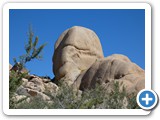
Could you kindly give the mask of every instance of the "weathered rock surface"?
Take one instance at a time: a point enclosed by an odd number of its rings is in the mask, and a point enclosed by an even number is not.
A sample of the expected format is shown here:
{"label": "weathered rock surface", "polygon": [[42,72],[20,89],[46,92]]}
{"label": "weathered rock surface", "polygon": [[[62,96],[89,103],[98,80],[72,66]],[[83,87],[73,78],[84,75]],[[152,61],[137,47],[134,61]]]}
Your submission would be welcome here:
{"label": "weathered rock surface", "polygon": [[68,83],[71,84],[74,82],[81,72],[87,69],[98,59],[103,58],[103,54],[102,49],[99,38],[98,37],[92,30],[82,27],[78,26],[75,26],[63,32],[57,41],[54,47],[55,49],[55,51],[53,57],[53,71],[55,75],[55,79],[58,80],[62,79],[67,80]]}
{"label": "weathered rock surface", "polygon": [[22,97],[20,96],[34,97],[39,98],[45,101],[50,101],[50,97],[45,94],[47,93],[51,95],[56,95],[56,94],[58,90],[58,86],[52,82],[50,81],[52,80],[44,79],[43,79],[37,76],[32,75],[28,78],[30,78],[29,80],[25,78],[22,78],[22,82],[23,81],[21,86],[17,89],[16,93],[16,97],[13,99],[19,98],[16,100],[18,100]]}
{"label": "weathered rock surface", "polygon": [[107,88],[111,90],[113,87],[113,81],[117,81],[121,84],[122,83],[124,84],[119,87],[126,87],[127,92],[129,93],[133,92],[137,92],[144,88],[145,88],[145,74],[143,69],[142,69],[134,63],[129,60],[129,58],[123,55],[117,54],[112,55],[105,58],[104,59],[103,54],[101,46],[99,39],[95,33],[93,31],[83,27],[75,26],[63,32],[57,41],[55,45],[55,51],[53,57],[53,71],[55,75],[55,80],[62,80],[67,81],[69,85],[72,85],[74,89],[81,90],[89,89],[95,87],[96,83],[105,84]]}
{"label": "weathered rock surface", "polygon": [[111,81],[117,81],[121,83],[122,82],[128,93],[133,92],[137,92],[144,88],[145,86],[145,81],[144,70],[142,69],[134,63],[131,62],[126,56],[118,54],[114,54],[106,58],[98,60],[84,73],[80,75],[77,79],[74,84],[78,86],[75,87],[79,87],[80,90],[84,90],[90,88],[94,88],[96,84],[97,83],[104,84],[112,89],[112,87],[113,87],[111,83],[114,83]]}

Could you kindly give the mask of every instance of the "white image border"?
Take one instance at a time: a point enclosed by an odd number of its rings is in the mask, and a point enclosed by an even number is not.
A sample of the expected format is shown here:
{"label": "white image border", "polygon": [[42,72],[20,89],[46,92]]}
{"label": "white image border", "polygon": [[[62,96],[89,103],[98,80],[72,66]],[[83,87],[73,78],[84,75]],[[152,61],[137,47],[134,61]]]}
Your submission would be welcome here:
{"label": "white image border", "polygon": [[149,111],[145,111],[141,109],[9,109],[9,57],[9,9],[145,9],[145,89],[151,89],[151,7],[149,4],[145,3],[6,3],[3,7],[3,112],[7,115],[147,115],[151,112]]}

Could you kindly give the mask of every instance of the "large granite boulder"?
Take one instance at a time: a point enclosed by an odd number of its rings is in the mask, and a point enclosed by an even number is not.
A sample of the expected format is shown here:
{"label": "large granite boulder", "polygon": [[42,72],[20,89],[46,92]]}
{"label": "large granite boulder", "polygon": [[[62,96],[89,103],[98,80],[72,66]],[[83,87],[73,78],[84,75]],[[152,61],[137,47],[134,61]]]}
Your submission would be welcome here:
{"label": "large granite boulder", "polygon": [[125,87],[128,93],[137,92],[145,88],[145,73],[143,69],[142,69],[137,65],[129,60],[129,58],[123,55],[117,54],[112,55],[105,58],[104,58],[100,41],[97,35],[91,30],[90,29],[78,26],[75,26],[63,32],[55,44],[55,49],[54,54],[52,59],[53,63],[53,72],[55,76],[54,80],[57,81],[62,81],[63,80],[68,83],[68,84],[73,86],[74,90],[82,90],[93,88],[95,87],[97,83],[104,85],[107,89],[108,90],[112,90],[114,85],[114,82],[117,81],[120,83],[120,88],[121,90],[124,86]]}
{"label": "large granite boulder", "polygon": [[72,84],[82,72],[89,68],[96,60],[103,58],[103,54],[102,49],[99,38],[98,37],[92,30],[82,27],[78,26],[71,27],[73,28],[68,29],[61,34],[59,38],[55,44],[54,48],[55,50],[52,61],[53,61],[53,72],[55,76],[55,80],[59,80],[61,79],[65,80],[68,84]]}
{"label": "large granite boulder", "polygon": [[123,86],[125,87],[127,92],[129,93],[136,92],[140,91],[140,90],[145,88],[145,81],[144,70],[142,69],[134,63],[129,60],[126,56],[118,54],[114,54],[106,58],[97,60],[92,66],[78,77],[74,84],[79,89],[83,91],[83,90],[95,87],[96,83],[102,84],[106,84],[107,87],[111,87],[107,89],[112,89],[113,87],[113,81],[117,81],[123,84],[119,87],[121,87],[121,90]]}

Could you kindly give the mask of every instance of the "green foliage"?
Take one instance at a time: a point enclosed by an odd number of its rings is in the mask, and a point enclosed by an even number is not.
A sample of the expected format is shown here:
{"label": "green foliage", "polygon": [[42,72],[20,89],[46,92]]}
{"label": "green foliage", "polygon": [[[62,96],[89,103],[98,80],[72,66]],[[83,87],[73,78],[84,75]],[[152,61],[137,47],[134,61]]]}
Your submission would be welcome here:
{"label": "green foliage", "polygon": [[[40,55],[41,52],[46,45],[47,44],[43,44],[38,47],[38,48],[36,47],[38,43],[39,39],[38,36],[36,36],[34,42],[33,40],[34,34],[31,28],[30,26],[28,38],[28,42],[25,46],[25,48],[26,54],[22,55],[19,57],[19,61],[22,67],[21,70],[25,65],[26,63],[34,59],[41,59],[42,57],[42,55]],[[14,57],[14,61],[16,65],[18,63],[16,59]]]}
{"label": "green foliage", "polygon": [[16,58],[13,59],[15,64],[13,67],[14,68],[10,71],[9,80],[9,107],[10,109],[17,108],[17,104],[23,103],[26,98],[27,100],[27,97],[18,101],[14,102],[16,101],[13,99],[15,96],[16,91],[18,87],[22,84],[22,78],[25,78],[28,74],[29,73],[25,71],[21,72],[25,66],[26,63],[31,61],[33,59],[39,59],[43,57],[40,54],[43,49],[44,48],[46,44],[43,44],[39,47],[38,48],[36,47],[38,43],[38,36],[35,37],[35,41],[33,41],[34,34],[33,33],[31,28],[30,26],[29,33],[28,42],[25,46],[25,48],[26,54],[20,56],[19,58],[19,62],[17,62]]}
{"label": "green foliage", "polygon": [[119,82],[115,82],[114,85],[113,91],[110,92],[106,98],[109,98],[106,105],[108,105],[104,107],[107,108],[109,107],[111,109],[119,109],[125,107],[125,105],[128,100],[126,102],[125,99],[127,99],[127,95],[126,91],[124,87],[122,88],[124,89],[120,90],[120,86]]}
{"label": "green foliage", "polygon": [[17,106],[17,109],[46,109],[47,107],[46,106],[50,105],[45,101],[44,101],[41,99],[34,97],[36,98],[31,98],[31,102],[29,104],[27,101],[23,101],[22,103]]}
{"label": "green foliage", "polygon": [[[127,109],[139,109],[141,108],[137,105],[136,98],[136,94],[134,93],[130,94],[132,95],[128,95],[128,101],[129,103],[127,107],[129,108]],[[133,96],[135,97],[132,97]]]}
{"label": "green foliage", "polygon": [[47,101],[39,100],[36,98],[29,103],[21,104],[21,107],[20,105],[19,109],[23,108],[30,109],[35,109],[33,108],[39,109],[37,108],[42,109],[46,108],[49,109],[137,109],[139,108],[136,102],[136,96],[137,95],[133,94],[128,95],[123,87],[123,90],[120,90],[119,83],[117,82],[115,82],[114,86],[114,90],[110,92],[106,92],[105,88],[99,85],[96,85],[96,87],[94,89],[86,90],[81,93],[80,91],[73,91],[73,88],[68,86],[67,84],[61,84],[61,86],[59,89],[58,93],[54,95],[52,95],[49,93],[44,93],[47,94],[51,99],[52,103],[47,103]]}
{"label": "green foliage", "polygon": [[[15,72],[13,69],[11,72],[10,70],[9,81],[9,108],[12,109],[16,107],[16,105],[18,102],[15,102],[13,99],[13,98],[15,95],[15,93],[17,89],[22,83],[22,78],[25,78],[28,73],[21,73]],[[18,101],[20,102],[22,101]]]}

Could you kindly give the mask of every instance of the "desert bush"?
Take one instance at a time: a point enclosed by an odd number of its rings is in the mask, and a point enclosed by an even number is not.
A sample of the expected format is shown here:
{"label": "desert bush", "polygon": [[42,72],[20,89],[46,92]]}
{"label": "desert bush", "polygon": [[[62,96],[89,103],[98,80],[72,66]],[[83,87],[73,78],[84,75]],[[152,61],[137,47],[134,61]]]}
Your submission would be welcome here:
{"label": "desert bush", "polygon": [[18,109],[47,109],[47,106],[50,104],[45,101],[39,98],[35,97],[33,98],[32,96],[30,99],[30,102],[26,101],[24,101],[17,105],[19,106],[15,107]]}
{"label": "desert bush", "polygon": [[36,36],[34,42],[33,39],[34,35],[32,30],[30,26],[29,31],[28,38],[28,42],[25,46],[25,50],[26,52],[25,54],[20,56],[18,59],[18,62],[16,58],[13,59],[15,64],[13,67],[15,67],[13,70],[12,68],[9,74],[9,107],[10,109],[15,108],[16,108],[16,104],[18,104],[23,101],[24,103],[24,99],[22,100],[17,101],[13,100],[13,98],[15,95],[17,89],[22,83],[22,78],[25,78],[28,74],[28,70],[27,72],[23,72],[21,71],[25,68],[25,64],[28,62],[29,62],[34,59],[41,59],[42,57],[42,55],[40,55],[41,51],[42,51],[46,44],[39,45],[41,46],[37,48],[38,40],[38,36]]}
{"label": "desert bush", "polygon": [[47,108],[48,109],[137,109],[139,108],[136,102],[136,94],[130,94],[130,95],[126,93],[125,88],[122,90],[120,90],[118,82],[115,82],[113,91],[107,93],[104,88],[100,85],[95,85],[97,86],[93,89],[84,90],[80,96],[80,91],[73,91],[73,88],[68,86],[67,84],[62,84],[59,89],[58,93],[54,95],[54,96],[49,93],[46,95],[50,96],[52,103],[48,103],[45,101],[41,100],[37,100],[37,98],[29,103],[23,104],[22,103],[21,108],[34,109],[34,108],[39,109]]}
{"label": "desert bush", "polygon": [[19,56],[18,60],[19,58],[19,63],[16,58],[13,59],[16,66],[17,64],[20,72],[23,68],[24,68],[26,63],[29,62],[34,59],[41,59],[42,57],[42,55],[40,54],[45,46],[46,46],[46,43],[45,43],[41,45],[39,45],[41,46],[37,48],[37,45],[39,40],[38,36],[36,36],[34,42],[33,40],[34,34],[32,30],[31,26],[30,26],[28,34],[28,42],[25,46],[25,51],[26,53],[20,56]]}
{"label": "desert bush", "polygon": [[22,78],[25,78],[26,77],[28,73],[22,73],[16,72],[13,70],[10,71],[9,80],[9,108],[12,109],[16,107],[16,103],[17,105],[20,101],[15,102],[13,98],[15,95],[15,93],[17,89],[22,83]]}

